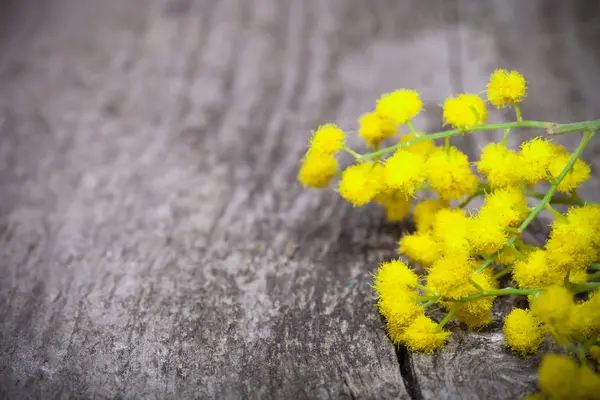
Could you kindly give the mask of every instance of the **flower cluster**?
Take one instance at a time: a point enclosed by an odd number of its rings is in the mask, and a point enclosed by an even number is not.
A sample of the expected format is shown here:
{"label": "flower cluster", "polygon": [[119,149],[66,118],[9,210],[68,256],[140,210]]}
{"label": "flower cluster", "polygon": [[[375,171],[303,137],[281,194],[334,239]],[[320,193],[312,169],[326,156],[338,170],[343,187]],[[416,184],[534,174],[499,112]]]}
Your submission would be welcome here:
{"label": "flower cluster", "polygon": [[[401,89],[383,95],[372,110],[358,118],[358,135],[372,152],[363,155],[347,147],[345,133],[334,124],[322,125],[313,135],[297,177],[306,187],[323,188],[336,181],[337,193],[356,208],[373,202],[382,206],[389,221],[400,221],[412,215],[416,229],[398,240],[398,258],[381,264],[374,275],[374,289],[377,294],[379,311],[385,317],[388,334],[393,343],[405,346],[412,351],[431,353],[443,347],[451,333],[444,327],[451,320],[470,329],[482,329],[493,320],[492,310],[497,296],[522,295],[529,299],[529,309],[514,308],[504,319],[503,330],[507,348],[522,356],[537,352],[545,340],[552,339],[578,358],[578,362],[569,356],[550,354],[545,356],[540,367],[537,396],[556,398],[596,398],[600,393],[600,377],[597,372],[600,352],[600,205],[580,199],[576,190],[590,178],[591,169],[579,156],[600,125],[599,121],[559,125],[561,132],[586,131],[579,146],[571,152],[546,137],[536,137],[513,149],[508,147],[507,138],[513,128],[532,128],[556,129],[559,124],[523,120],[519,106],[527,94],[527,83],[518,71],[495,70],[491,75],[487,87],[487,100],[474,93],[464,93],[448,99],[443,103],[443,120],[454,129],[430,134],[416,130],[412,122],[422,109],[420,95],[413,90]],[[504,141],[484,146],[477,160],[471,161],[465,153],[449,143],[452,136],[490,129],[504,129]],[[554,217],[549,237],[542,247],[523,242],[522,234],[542,210],[550,211]],[[516,123],[487,124],[489,104],[498,108],[511,107],[515,111]],[[354,156],[354,162],[341,170],[336,156],[340,151]],[[572,205],[566,213],[560,213],[552,206],[556,203]],[[466,207],[479,195],[483,204],[477,209]],[[542,182],[551,187],[545,192],[536,191]],[[446,314],[440,321],[434,320],[439,309]],[[392,141],[389,147],[380,148],[385,141]]]}

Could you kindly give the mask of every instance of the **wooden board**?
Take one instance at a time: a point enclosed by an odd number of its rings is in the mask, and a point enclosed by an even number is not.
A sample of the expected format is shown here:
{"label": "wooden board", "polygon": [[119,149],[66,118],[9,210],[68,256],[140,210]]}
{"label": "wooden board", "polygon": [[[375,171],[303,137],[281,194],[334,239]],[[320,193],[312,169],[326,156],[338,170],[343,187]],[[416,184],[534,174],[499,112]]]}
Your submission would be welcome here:
{"label": "wooden board", "polygon": [[[536,360],[525,362],[503,352],[497,328],[476,336],[455,335],[448,348],[435,357],[411,356],[393,348],[386,336],[369,283],[378,263],[395,256],[396,242],[409,225],[388,225],[377,207],[354,209],[332,193],[305,190],[294,180],[309,130],[330,120],[354,131],[356,117],[371,108],[380,93],[401,86],[421,91],[427,110],[416,123],[428,132],[441,129],[439,105],[451,93],[481,89],[490,70],[497,66],[522,67],[531,80],[533,103],[524,109],[528,116],[566,120],[597,117],[598,93],[589,83],[597,76],[597,25],[577,2],[544,12],[541,0],[516,9],[517,1],[381,0],[52,0],[4,1],[0,14],[0,318],[0,397],[15,398],[398,398],[499,398],[532,390]],[[578,65],[548,55],[561,42],[558,53],[582,58]],[[515,32],[535,33],[538,41],[524,43]],[[459,145],[472,152],[482,142],[463,140]],[[562,35],[568,21],[586,21]],[[550,43],[547,52],[537,49],[541,42]],[[588,191],[598,199],[597,185]]]}

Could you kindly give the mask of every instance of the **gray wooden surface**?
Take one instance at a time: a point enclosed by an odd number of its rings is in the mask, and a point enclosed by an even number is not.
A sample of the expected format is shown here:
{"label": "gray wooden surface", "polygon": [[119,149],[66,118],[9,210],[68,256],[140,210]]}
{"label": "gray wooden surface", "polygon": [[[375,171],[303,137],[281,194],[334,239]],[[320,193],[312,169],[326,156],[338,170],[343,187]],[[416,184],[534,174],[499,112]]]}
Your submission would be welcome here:
{"label": "gray wooden surface", "polygon": [[[406,86],[421,91],[427,110],[416,123],[426,130],[440,129],[439,104],[451,93],[483,89],[489,72],[497,67],[519,68],[530,80],[530,99],[524,107],[525,117],[566,121],[600,117],[600,3],[595,1],[349,0],[11,0],[0,3],[0,398],[312,398],[488,399],[515,398],[534,389],[536,358],[524,361],[504,351],[498,321],[481,333],[453,335],[448,348],[434,356],[410,356],[390,345],[374,304],[374,295],[368,284],[378,262],[394,257],[397,239],[409,226],[385,224],[381,210],[370,207],[355,210],[332,193],[303,190],[294,179],[309,130],[328,120],[354,130],[356,116],[370,108],[380,92]],[[491,137],[482,135],[460,145],[471,152]],[[600,198],[599,186],[593,181],[585,189],[592,198]],[[589,161],[600,151],[598,140],[586,155]],[[496,112],[491,116],[498,121],[507,116]]]}

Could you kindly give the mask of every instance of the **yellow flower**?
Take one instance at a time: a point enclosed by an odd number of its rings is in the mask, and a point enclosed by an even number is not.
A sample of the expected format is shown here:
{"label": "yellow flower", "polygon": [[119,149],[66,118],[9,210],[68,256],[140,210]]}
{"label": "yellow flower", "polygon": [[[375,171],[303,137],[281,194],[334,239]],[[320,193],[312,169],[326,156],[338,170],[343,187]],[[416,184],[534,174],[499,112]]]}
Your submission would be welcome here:
{"label": "yellow flower", "polygon": [[575,305],[571,313],[571,318],[569,323],[572,328],[573,333],[577,336],[578,339],[590,339],[599,335],[600,335],[600,292],[596,291],[588,300]]}
{"label": "yellow flower", "polygon": [[510,235],[505,231],[506,227],[502,223],[501,216],[496,215],[489,213],[482,213],[469,219],[468,232],[468,239],[474,250],[480,254],[490,254],[498,251],[505,245]]}
{"label": "yellow flower", "polygon": [[465,284],[469,284],[469,280],[477,266],[474,261],[463,256],[446,256],[436,261],[432,266],[427,276],[427,287],[435,291],[448,299],[458,299],[464,296],[464,292],[460,291],[464,289]]}
{"label": "yellow flower", "polygon": [[382,117],[374,112],[363,114],[359,119],[359,128],[358,132],[359,136],[363,138],[369,147],[375,147],[383,140],[395,136],[398,130],[391,119]]}
{"label": "yellow flower", "polygon": [[424,268],[428,268],[442,256],[442,245],[434,239],[430,233],[426,232],[418,232],[413,234],[405,235],[399,240],[399,253],[407,256],[414,262]]}
{"label": "yellow flower", "polygon": [[[577,159],[571,170],[567,174],[557,187],[558,192],[569,193],[576,189],[584,182],[590,178],[591,169],[586,163],[579,159]],[[567,153],[562,153],[555,156],[548,167],[550,173],[554,178],[558,178],[567,164],[571,155]]]}
{"label": "yellow flower", "polygon": [[428,317],[424,315],[420,315],[409,325],[400,337],[401,341],[407,346],[410,351],[419,352],[423,352],[429,354],[442,347],[445,343],[451,332],[437,329],[437,324]]}
{"label": "yellow flower", "polygon": [[487,119],[487,111],[485,103],[480,97],[474,94],[461,94],[456,97],[447,99],[444,103],[443,108],[443,118],[445,122],[450,124],[457,129],[465,129],[476,125],[485,123]]}
{"label": "yellow flower", "polygon": [[374,288],[377,293],[385,295],[386,293],[393,292],[398,287],[414,288],[417,284],[418,276],[405,264],[400,260],[393,260],[380,264],[380,265],[378,270],[374,277]]}
{"label": "yellow flower", "polygon": [[468,157],[455,147],[450,147],[448,150],[440,148],[433,152],[429,157],[426,162],[428,174],[428,179],[432,186],[437,192],[442,200],[450,201],[453,200],[458,200],[465,196],[473,193],[476,189],[478,185],[478,179],[472,172],[470,168]]}
{"label": "yellow flower", "polygon": [[413,216],[415,221],[417,232],[426,232],[430,230],[434,222],[436,213],[441,210],[449,207],[449,203],[446,201],[438,199],[428,199],[422,201],[416,205],[413,211]]}
{"label": "yellow flower", "polygon": [[512,277],[520,288],[525,289],[534,289],[541,288],[560,283],[564,279],[564,275],[555,270],[550,268],[548,263],[546,250],[535,250],[528,254],[527,259],[518,261],[514,264],[512,272]]}
{"label": "yellow flower", "polygon": [[412,199],[401,192],[396,190],[387,190],[380,193],[374,200],[378,203],[384,206],[386,218],[389,222],[396,222],[404,220],[405,218],[409,216],[412,202]]}
{"label": "yellow flower", "polygon": [[466,216],[464,210],[460,209],[442,209],[435,215],[435,219],[432,228],[434,239],[441,243],[444,255],[457,255],[468,256],[471,250],[468,238],[469,221]]}
{"label": "yellow flower", "polygon": [[385,181],[388,187],[399,190],[409,196],[413,196],[416,188],[424,183],[427,175],[426,164],[424,157],[418,154],[408,152],[402,149],[397,151],[385,161],[384,172]]}
{"label": "yellow flower", "polygon": [[508,226],[515,227],[519,226],[529,213],[527,209],[527,201],[521,189],[516,187],[496,188],[492,193],[485,195],[484,204],[480,209],[478,215],[484,216],[492,215],[498,218],[498,222],[502,225],[508,227]]}
{"label": "yellow flower", "polygon": [[588,365],[584,365],[579,368],[578,373],[578,377],[577,381],[575,385],[575,393],[571,394],[571,398],[578,399],[600,399],[600,375],[592,370]]}
{"label": "yellow flower", "polygon": [[338,167],[338,164],[335,158],[330,154],[318,152],[313,152],[309,151],[303,159],[298,174],[298,179],[305,187],[321,188],[326,187],[330,183],[336,172]]}
{"label": "yellow flower", "polygon": [[527,86],[526,81],[520,73],[514,70],[510,71],[510,72],[504,69],[497,69],[491,74],[487,88],[488,101],[498,108],[504,107],[508,105],[520,103],[527,94]]}
{"label": "yellow flower", "polygon": [[379,295],[378,302],[379,311],[386,319],[386,323],[389,335],[393,342],[398,343],[400,339],[401,332],[416,318],[424,313],[423,309],[416,301],[417,293],[409,290],[402,286],[389,287]]}
{"label": "yellow flower", "polygon": [[316,132],[312,135],[309,152],[316,152],[330,154],[335,154],[345,145],[345,134],[336,124],[326,124],[319,127]]}
{"label": "yellow flower", "polygon": [[[418,143],[410,145],[406,148],[407,151],[424,156],[425,158],[431,154],[435,150],[435,145],[433,140],[425,140]],[[419,138],[426,135],[420,131],[415,133],[410,133],[405,135],[401,138],[400,143],[406,143],[414,139]]]}
{"label": "yellow flower", "polygon": [[550,353],[543,356],[539,370],[538,385],[542,392],[554,399],[571,399],[575,390],[579,375],[579,369],[575,361],[568,356]]}
{"label": "yellow flower", "polygon": [[521,175],[524,181],[529,184],[534,184],[541,180],[547,179],[547,170],[555,157],[559,154],[566,153],[565,149],[544,139],[537,137],[530,141],[521,144],[520,158],[521,160],[520,165]]}
{"label": "yellow flower", "polygon": [[503,331],[506,341],[506,345],[515,352],[524,355],[535,353],[541,344],[544,336],[540,321],[527,310],[515,308],[509,313],[504,322]]}
{"label": "yellow flower", "polygon": [[497,143],[490,143],[482,149],[480,161],[477,164],[479,171],[487,177],[491,186],[496,187],[506,187],[520,185],[522,176],[520,167],[521,160],[517,153],[507,149],[504,145]]}
{"label": "yellow flower", "polygon": [[531,306],[531,312],[538,318],[555,332],[561,334],[567,334],[571,331],[568,324],[575,304],[573,300],[573,293],[568,289],[562,286],[556,285],[552,285],[543,291],[535,297]]}
{"label": "yellow flower", "polygon": [[413,90],[401,89],[390,93],[386,93],[381,96],[377,103],[375,112],[383,118],[389,119],[398,125],[401,124],[406,124],[420,112],[422,108],[422,102],[417,92]]}
{"label": "yellow flower", "polygon": [[346,168],[342,174],[341,180],[339,184],[339,192],[342,197],[350,202],[355,206],[361,206],[366,204],[378,195],[385,187],[383,176],[383,166],[377,162],[356,164]]}

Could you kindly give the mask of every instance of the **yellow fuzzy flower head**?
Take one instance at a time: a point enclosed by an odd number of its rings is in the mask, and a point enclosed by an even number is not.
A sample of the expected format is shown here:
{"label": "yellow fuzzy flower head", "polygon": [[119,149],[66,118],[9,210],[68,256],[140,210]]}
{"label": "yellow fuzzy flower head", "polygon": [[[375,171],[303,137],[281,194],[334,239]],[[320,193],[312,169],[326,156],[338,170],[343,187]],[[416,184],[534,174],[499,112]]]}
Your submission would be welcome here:
{"label": "yellow fuzzy flower head", "polygon": [[485,103],[480,97],[474,94],[461,94],[456,97],[447,99],[444,103],[443,108],[443,118],[446,124],[448,123],[457,129],[465,129],[476,125],[485,123],[487,119],[487,111]]}
{"label": "yellow fuzzy flower head", "polygon": [[417,296],[416,292],[410,290],[402,286],[388,288],[379,295],[378,302],[378,307],[380,312],[386,319],[388,331],[392,340],[397,344],[400,340],[400,334],[413,320],[424,313],[423,308],[415,301]]}
{"label": "yellow fuzzy flower head", "polygon": [[419,154],[409,152],[403,149],[397,151],[389,158],[385,161],[384,173],[385,181],[388,187],[399,190],[409,196],[413,196],[416,188],[424,183],[427,175],[425,158]]}
{"label": "yellow fuzzy flower head", "polygon": [[396,124],[406,124],[420,112],[422,108],[422,102],[417,92],[413,90],[401,89],[390,93],[385,93],[378,99],[375,112],[381,117],[392,121]]}
{"label": "yellow fuzzy flower head", "polygon": [[600,292],[596,291],[589,300],[583,302],[575,305],[571,313],[570,325],[571,325],[573,332],[579,339],[589,339],[600,335]]}
{"label": "yellow fuzzy flower head", "polygon": [[[435,147],[433,140],[425,140],[418,143],[410,145],[406,148],[407,151],[427,157],[434,151]],[[410,133],[405,135],[401,138],[400,143],[406,143],[412,140],[423,136],[425,134],[418,132],[414,133]]]}
{"label": "yellow fuzzy flower head", "polygon": [[319,127],[314,133],[311,139],[309,152],[317,152],[329,154],[335,154],[345,145],[345,134],[336,124],[326,124]]}
{"label": "yellow fuzzy flower head", "polygon": [[393,121],[374,112],[363,114],[359,119],[359,126],[358,133],[361,138],[363,138],[369,147],[375,147],[383,140],[392,137],[397,134],[397,129]]}
{"label": "yellow fuzzy flower head", "polygon": [[521,160],[517,153],[507,149],[504,145],[497,143],[490,143],[482,149],[480,161],[477,164],[479,171],[487,177],[491,186],[496,187],[506,187],[519,185],[521,181]]}
{"label": "yellow fuzzy flower head", "polygon": [[575,305],[572,292],[568,289],[562,286],[556,285],[552,285],[539,294],[534,299],[531,308],[532,313],[555,332],[561,334],[567,334],[570,328],[568,326],[572,311]]}
{"label": "yellow fuzzy flower head", "polygon": [[436,261],[432,266],[427,276],[427,287],[439,293],[443,296],[450,299],[458,299],[464,296],[464,285],[469,284],[469,280],[474,272],[476,265],[473,261],[463,256],[446,256]]}
{"label": "yellow fuzzy flower head", "polygon": [[569,399],[573,398],[574,390],[578,382],[579,372],[579,368],[575,361],[568,356],[550,353],[543,356],[539,369],[538,386],[542,392],[554,399]]}
{"label": "yellow fuzzy flower head", "polygon": [[567,152],[562,147],[538,137],[530,141],[521,144],[520,159],[521,159],[520,166],[522,178],[529,184],[534,184],[541,180],[547,179],[547,170],[555,157],[558,155]]}
{"label": "yellow fuzzy flower head", "polygon": [[435,215],[441,210],[449,207],[449,203],[446,201],[438,199],[428,199],[422,201],[416,205],[413,211],[413,216],[415,221],[417,232],[426,232],[430,230],[433,225],[435,219]]}
{"label": "yellow fuzzy flower head", "polygon": [[528,214],[527,205],[527,201],[521,189],[517,187],[508,187],[506,188],[498,188],[491,193],[486,195],[484,204],[480,209],[478,215],[488,217],[492,217],[497,218],[498,223],[505,227],[516,227],[521,224]]}
{"label": "yellow fuzzy flower head", "polygon": [[467,257],[471,250],[468,239],[469,227],[469,221],[465,214],[464,210],[460,209],[442,209],[435,215],[435,219],[432,228],[432,232],[435,239],[441,243],[444,255],[459,255]]}
{"label": "yellow fuzzy flower head", "polygon": [[337,171],[338,164],[335,158],[330,154],[326,153],[309,151],[303,159],[298,174],[298,179],[305,187],[322,188],[328,186]]}
{"label": "yellow fuzzy flower head", "polygon": [[444,345],[451,332],[438,329],[436,323],[428,317],[424,315],[420,315],[408,326],[400,338],[403,343],[412,351],[417,352],[422,352],[430,354]]}
{"label": "yellow fuzzy flower head", "polygon": [[361,206],[367,204],[381,192],[385,186],[383,178],[383,166],[377,162],[369,162],[367,163],[355,164],[345,169],[342,175],[339,185],[339,192],[342,197],[356,206]]}
{"label": "yellow fuzzy flower head", "polygon": [[400,260],[394,260],[380,264],[377,272],[374,277],[374,288],[376,292],[385,297],[386,294],[394,292],[398,287],[414,288],[417,284],[418,276],[405,264]]}
{"label": "yellow fuzzy flower head", "polygon": [[409,216],[412,202],[412,198],[407,196],[403,192],[396,190],[389,190],[389,189],[380,193],[374,200],[378,203],[384,206],[386,219],[391,222],[397,222],[402,220]]}
{"label": "yellow fuzzy flower head", "polygon": [[498,108],[504,107],[508,105],[520,103],[527,94],[527,86],[526,81],[520,73],[514,70],[510,71],[510,72],[504,69],[496,69],[491,75],[487,87],[487,93],[489,102]]}
{"label": "yellow fuzzy flower head", "polygon": [[[584,182],[590,178],[591,168],[584,161],[577,159],[573,167],[559,184],[557,190],[563,193],[569,193],[576,189]],[[571,155],[567,153],[562,153],[556,155],[549,164],[548,169],[551,175],[556,179],[560,175],[567,164]]]}
{"label": "yellow fuzzy flower head", "polygon": [[480,213],[479,215],[473,216],[469,219],[468,234],[468,239],[475,251],[479,254],[490,254],[498,251],[505,245],[509,237],[506,227],[503,223],[501,216],[490,213]]}
{"label": "yellow fuzzy flower head", "polygon": [[503,331],[506,341],[506,345],[515,352],[524,355],[535,353],[539,347],[543,340],[543,332],[540,321],[527,310],[515,308],[509,313],[504,322]]}
{"label": "yellow fuzzy flower head", "polygon": [[434,239],[432,235],[428,232],[419,232],[407,235],[403,235],[399,242],[399,253],[406,256],[419,265],[424,268],[428,268],[442,256],[442,244]]}
{"label": "yellow fuzzy flower head", "polygon": [[468,157],[455,147],[452,146],[447,149],[436,149],[429,157],[426,162],[429,182],[439,195],[441,199],[446,201],[457,200],[472,193],[476,190],[479,181],[477,177],[472,173],[469,162]]}
{"label": "yellow fuzzy flower head", "polygon": [[514,264],[512,272],[512,277],[520,288],[525,289],[532,289],[541,288],[560,283],[564,279],[564,275],[550,268],[547,258],[547,252],[543,250],[533,250],[528,256],[526,260],[519,260]]}
{"label": "yellow fuzzy flower head", "polygon": [[578,399],[600,399],[600,374],[593,371],[590,367],[586,365],[582,365],[578,370],[578,374],[577,381],[575,387],[575,393],[573,393],[571,398]]}

